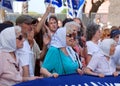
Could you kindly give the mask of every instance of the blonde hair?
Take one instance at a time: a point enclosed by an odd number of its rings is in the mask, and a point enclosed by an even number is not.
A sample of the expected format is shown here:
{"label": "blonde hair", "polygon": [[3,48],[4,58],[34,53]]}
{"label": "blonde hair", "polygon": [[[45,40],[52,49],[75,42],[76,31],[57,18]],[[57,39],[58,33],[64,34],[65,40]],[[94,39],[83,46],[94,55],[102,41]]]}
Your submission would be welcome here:
{"label": "blonde hair", "polygon": [[102,31],[101,37],[101,41],[105,39],[106,38],[110,38],[110,34],[111,30],[108,28],[104,28]]}

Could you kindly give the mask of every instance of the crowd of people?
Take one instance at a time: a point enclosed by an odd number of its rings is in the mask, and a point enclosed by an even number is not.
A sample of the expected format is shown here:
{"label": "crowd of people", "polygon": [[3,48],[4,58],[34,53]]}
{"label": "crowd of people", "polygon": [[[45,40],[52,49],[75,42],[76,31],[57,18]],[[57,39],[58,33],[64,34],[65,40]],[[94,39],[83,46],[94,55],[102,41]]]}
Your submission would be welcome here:
{"label": "crowd of people", "polygon": [[56,78],[60,76],[58,75],[64,75],[68,74],[77,73],[81,75],[83,74],[87,74],[96,76],[100,77],[104,77],[107,75],[112,75],[117,76],[119,75],[120,67],[120,33],[120,27],[114,26],[111,27],[113,28],[101,27],[99,25],[91,21],[88,25],[85,26],[80,18],[67,18],[62,21],[63,20],[57,19],[57,17],[53,14],[51,14],[52,10],[52,6],[48,6],[45,12],[40,21],[39,21],[35,18],[29,15],[20,15],[20,16],[16,18],[15,24],[13,23],[9,20],[4,22],[0,24],[0,86],[11,86],[18,83],[25,81],[32,80],[40,78],[49,77],[54,77]]}

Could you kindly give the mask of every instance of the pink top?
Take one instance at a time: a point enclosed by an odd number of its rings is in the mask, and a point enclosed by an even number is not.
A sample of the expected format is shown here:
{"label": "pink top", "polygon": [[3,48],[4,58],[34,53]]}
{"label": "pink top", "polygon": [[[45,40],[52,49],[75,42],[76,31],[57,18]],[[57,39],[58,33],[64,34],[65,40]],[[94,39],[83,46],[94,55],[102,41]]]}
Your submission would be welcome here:
{"label": "pink top", "polygon": [[2,52],[0,52],[0,86],[11,86],[17,83],[22,82],[22,68],[18,65],[17,61],[14,60],[12,56],[8,53]]}

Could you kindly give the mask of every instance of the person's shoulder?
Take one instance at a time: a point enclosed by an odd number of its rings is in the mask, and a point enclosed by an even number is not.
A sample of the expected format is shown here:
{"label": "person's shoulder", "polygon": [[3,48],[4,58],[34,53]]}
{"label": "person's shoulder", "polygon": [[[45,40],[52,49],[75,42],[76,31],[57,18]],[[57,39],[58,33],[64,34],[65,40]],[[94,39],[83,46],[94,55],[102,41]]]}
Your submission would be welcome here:
{"label": "person's shoulder", "polygon": [[120,45],[118,45],[117,44],[116,49],[120,50]]}
{"label": "person's shoulder", "polygon": [[88,41],[87,40],[86,45],[89,46],[93,45],[93,42],[92,41]]}
{"label": "person's shoulder", "polygon": [[49,51],[53,51],[54,52],[59,51],[59,48],[57,48],[53,46],[51,46],[50,48],[49,46]]}
{"label": "person's shoulder", "polygon": [[0,60],[7,59],[9,55],[9,53],[4,52],[0,52]]}

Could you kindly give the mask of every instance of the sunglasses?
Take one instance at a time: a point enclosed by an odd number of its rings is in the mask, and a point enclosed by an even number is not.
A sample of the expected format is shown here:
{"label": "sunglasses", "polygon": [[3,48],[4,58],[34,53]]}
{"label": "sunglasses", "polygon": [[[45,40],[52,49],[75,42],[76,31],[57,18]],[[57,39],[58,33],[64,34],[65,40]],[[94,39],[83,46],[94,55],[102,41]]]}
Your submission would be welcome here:
{"label": "sunglasses", "polygon": [[23,35],[19,35],[16,39],[20,40],[20,42],[23,38]]}
{"label": "sunglasses", "polygon": [[66,34],[66,36],[71,38],[72,36],[75,40],[76,36],[75,33],[71,33],[73,34]]}
{"label": "sunglasses", "polygon": [[17,67],[17,64],[13,63],[13,64],[18,72],[20,69],[19,68],[19,64]]}

